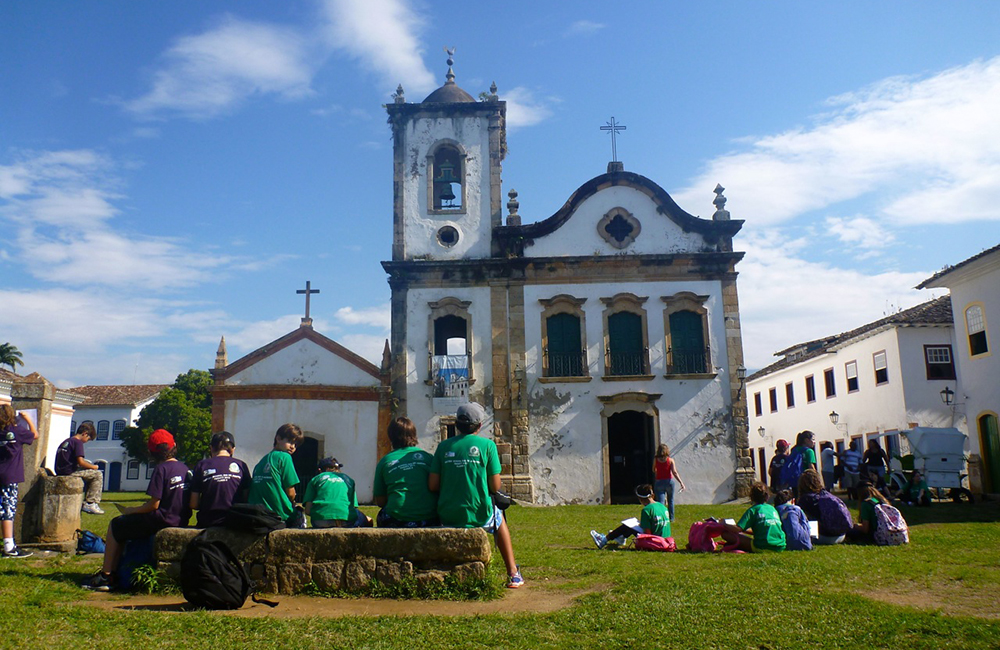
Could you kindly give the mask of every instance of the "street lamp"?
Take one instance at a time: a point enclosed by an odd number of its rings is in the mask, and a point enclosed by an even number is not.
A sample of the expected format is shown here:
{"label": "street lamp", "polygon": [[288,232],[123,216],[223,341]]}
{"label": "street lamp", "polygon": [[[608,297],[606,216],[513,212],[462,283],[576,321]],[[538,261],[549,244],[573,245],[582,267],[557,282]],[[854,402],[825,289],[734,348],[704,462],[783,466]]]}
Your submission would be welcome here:
{"label": "street lamp", "polygon": [[757,431],[761,438],[765,437],[765,428],[762,426],[760,426]]}
{"label": "street lamp", "polygon": [[836,426],[839,422],[839,414],[835,411],[831,411],[830,415],[829,413],[829,418],[832,424]]}
{"label": "street lamp", "polygon": [[955,392],[946,386],[940,393],[941,398],[943,402],[947,407],[953,405]]}
{"label": "street lamp", "polygon": [[736,375],[739,382],[739,385],[736,398],[738,400],[745,384],[746,379],[747,371],[746,367],[741,363],[736,370]]}

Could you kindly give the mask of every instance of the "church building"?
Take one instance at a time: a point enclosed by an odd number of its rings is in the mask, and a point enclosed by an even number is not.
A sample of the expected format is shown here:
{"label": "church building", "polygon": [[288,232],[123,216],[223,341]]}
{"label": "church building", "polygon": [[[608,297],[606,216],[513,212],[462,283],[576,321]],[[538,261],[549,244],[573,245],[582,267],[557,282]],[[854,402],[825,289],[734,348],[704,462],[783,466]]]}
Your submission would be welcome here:
{"label": "church building", "polygon": [[744,254],[733,250],[733,239],[744,222],[730,219],[721,185],[715,188],[713,217],[706,220],[684,211],[658,184],[612,160],[606,171],[580,185],[554,213],[523,221],[514,189],[507,192],[506,216],[501,183],[506,147],[506,107],[494,86],[479,102],[456,84],[450,58],[446,83],[420,102],[407,103],[401,86],[387,109],[394,142],[393,175],[394,197],[392,259],[383,263],[391,289],[391,391],[395,411],[417,423],[421,446],[430,451],[453,432],[456,405],[469,400],[482,403],[492,418],[482,435],[492,435],[500,450],[504,485],[517,499],[540,504],[634,502],[634,486],[651,481],[654,452],[660,442],[668,445],[687,487],[678,502],[718,503],[746,493],[753,478],[748,448],[736,266]]}

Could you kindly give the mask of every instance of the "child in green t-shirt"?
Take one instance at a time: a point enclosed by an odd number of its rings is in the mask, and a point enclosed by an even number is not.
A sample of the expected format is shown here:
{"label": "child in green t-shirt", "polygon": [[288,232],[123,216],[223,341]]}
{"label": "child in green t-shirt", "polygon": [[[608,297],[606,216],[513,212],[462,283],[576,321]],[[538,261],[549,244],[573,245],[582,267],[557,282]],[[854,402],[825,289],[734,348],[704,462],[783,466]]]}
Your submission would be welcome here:
{"label": "child in green t-shirt", "polygon": [[878,524],[876,506],[887,502],[880,493],[871,483],[863,483],[858,487],[859,509],[858,521],[848,534],[849,538],[854,542],[873,542],[876,529]]}
{"label": "child in green t-shirt", "polygon": [[908,505],[931,506],[931,500],[928,486],[919,470],[914,470],[909,481],[903,489],[900,496],[904,502]]}
{"label": "child in green t-shirt", "polygon": [[262,504],[288,522],[295,513],[295,485],[299,483],[299,478],[293,464],[292,456],[297,446],[304,438],[300,428],[296,424],[288,423],[278,428],[274,440],[274,448],[258,462],[253,471],[253,477],[248,496],[248,504]]}
{"label": "child in green t-shirt", "polygon": [[335,458],[329,457],[320,461],[319,466],[320,473],[313,477],[307,485],[303,499],[305,513],[310,516],[313,528],[351,527],[372,527],[372,520],[358,508],[354,479],[340,472],[342,465]]}
{"label": "child in green t-shirt", "polygon": [[622,546],[628,537],[641,533],[656,535],[665,538],[671,537],[671,529],[669,513],[665,505],[655,500],[652,485],[644,484],[636,487],[635,494],[643,505],[638,526],[629,526],[624,522],[619,526],[605,535],[600,534],[595,530],[591,530],[591,536],[598,549],[604,549],[610,541]]}
{"label": "child in green t-shirt", "polygon": [[[726,543],[724,550],[749,552],[755,550],[770,550],[783,551],[786,546],[786,539],[779,514],[773,506],[767,503],[769,492],[767,486],[760,482],[752,484],[750,497],[753,505],[747,510],[736,524],[726,524],[721,536]],[[746,534],[748,531],[752,533],[752,537]]]}

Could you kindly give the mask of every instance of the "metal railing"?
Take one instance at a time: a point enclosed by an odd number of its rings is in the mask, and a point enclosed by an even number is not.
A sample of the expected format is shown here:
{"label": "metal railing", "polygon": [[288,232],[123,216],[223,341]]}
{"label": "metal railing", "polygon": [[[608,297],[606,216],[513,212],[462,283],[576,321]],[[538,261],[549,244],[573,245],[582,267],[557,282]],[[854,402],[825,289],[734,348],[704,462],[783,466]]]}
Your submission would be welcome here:
{"label": "metal railing", "polygon": [[668,348],[667,357],[667,374],[689,374],[706,373],[711,366],[710,361],[710,351],[707,346],[704,350],[689,352],[679,352]]}
{"label": "metal railing", "polygon": [[585,376],[587,367],[586,352],[585,350],[575,353],[551,353],[546,349],[544,352],[547,371],[545,376],[552,377],[574,377]]}
{"label": "metal railing", "polygon": [[607,355],[608,369],[608,374],[614,376],[634,376],[647,374],[647,350],[645,349],[641,352],[626,352],[622,353],[610,352]]}

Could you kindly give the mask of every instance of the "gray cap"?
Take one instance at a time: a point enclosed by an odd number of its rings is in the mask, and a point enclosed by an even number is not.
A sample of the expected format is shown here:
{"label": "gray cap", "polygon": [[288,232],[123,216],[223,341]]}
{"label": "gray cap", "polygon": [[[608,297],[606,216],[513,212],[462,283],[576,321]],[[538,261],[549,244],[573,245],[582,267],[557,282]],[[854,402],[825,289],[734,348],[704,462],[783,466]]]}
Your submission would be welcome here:
{"label": "gray cap", "polygon": [[476,403],[467,403],[458,407],[456,414],[456,421],[466,423],[472,425],[480,425],[484,422],[486,415],[484,408],[480,405]]}

